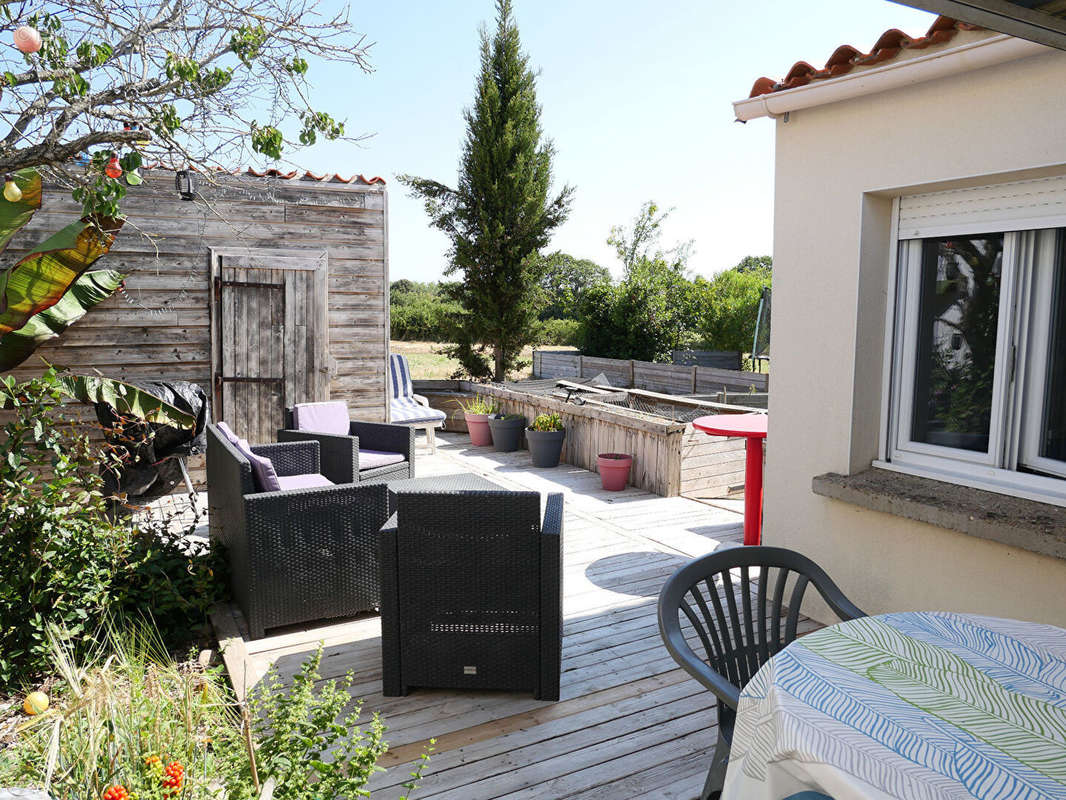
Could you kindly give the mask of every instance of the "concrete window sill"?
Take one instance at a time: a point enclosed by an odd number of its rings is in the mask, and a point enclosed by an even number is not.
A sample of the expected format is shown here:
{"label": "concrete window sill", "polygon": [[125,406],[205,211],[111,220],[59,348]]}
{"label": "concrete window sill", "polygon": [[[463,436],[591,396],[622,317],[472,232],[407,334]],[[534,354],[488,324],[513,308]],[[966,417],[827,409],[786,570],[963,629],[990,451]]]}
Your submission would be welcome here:
{"label": "concrete window sill", "polygon": [[824,474],[812,478],[813,493],[869,509],[910,519],[1049,556],[1066,559],[1066,508],[872,467],[854,475]]}

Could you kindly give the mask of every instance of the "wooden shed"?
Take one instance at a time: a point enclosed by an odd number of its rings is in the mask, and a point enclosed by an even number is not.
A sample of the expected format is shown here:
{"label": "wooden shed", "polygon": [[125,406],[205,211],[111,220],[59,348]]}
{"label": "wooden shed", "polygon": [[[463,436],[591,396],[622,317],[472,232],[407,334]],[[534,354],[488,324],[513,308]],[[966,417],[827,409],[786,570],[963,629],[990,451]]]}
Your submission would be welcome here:
{"label": "wooden shed", "polygon": [[[186,379],[211,388],[213,419],[225,419],[251,441],[274,441],[286,405],[304,401],[344,399],[354,418],[383,422],[387,415],[388,292],[387,195],[383,179],[253,171],[200,177],[197,199],[183,202],[176,191],[174,171],[145,169],[143,185],[130,188],[122,208],[128,219],[111,251],[94,266],[117,270],[128,276],[122,291],[97,306],[56,341],[43,347],[13,373],[21,379],[41,370],[41,358],[86,374],[95,370],[110,377]],[[78,217],[81,211],[65,190],[47,190],[41,209],[8,249],[7,259],[17,259],[31,245]]]}

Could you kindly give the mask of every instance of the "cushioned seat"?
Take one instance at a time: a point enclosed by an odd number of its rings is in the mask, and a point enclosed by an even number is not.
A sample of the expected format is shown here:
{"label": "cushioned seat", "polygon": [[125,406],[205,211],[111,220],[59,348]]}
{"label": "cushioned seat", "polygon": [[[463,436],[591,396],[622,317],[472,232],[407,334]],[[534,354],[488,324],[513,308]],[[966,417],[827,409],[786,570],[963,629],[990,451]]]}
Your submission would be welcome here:
{"label": "cushioned seat", "polygon": [[336,485],[321,474],[301,474],[303,475],[283,476],[279,476],[278,480],[281,490],[324,487]]}
{"label": "cushioned seat", "polygon": [[360,472],[371,469],[374,469],[400,463],[405,460],[405,454],[361,448],[359,452],[359,468]]}
{"label": "cushioned seat", "polygon": [[420,422],[443,422],[446,418],[445,412],[420,404],[412,398],[393,398],[390,402],[391,421],[395,423],[408,424]]}

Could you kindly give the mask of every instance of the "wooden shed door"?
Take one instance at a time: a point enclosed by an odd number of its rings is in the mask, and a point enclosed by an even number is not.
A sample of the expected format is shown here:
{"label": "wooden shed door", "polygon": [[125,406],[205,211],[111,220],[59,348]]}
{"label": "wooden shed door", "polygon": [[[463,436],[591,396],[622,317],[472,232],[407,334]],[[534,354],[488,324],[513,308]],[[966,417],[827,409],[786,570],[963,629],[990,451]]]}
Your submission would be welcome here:
{"label": "wooden shed door", "polygon": [[213,303],[212,312],[215,420],[225,420],[238,435],[254,444],[275,441],[277,431],[282,425],[284,408],[295,403],[329,400],[330,360],[328,351],[327,258],[325,251],[217,250],[212,250]]}

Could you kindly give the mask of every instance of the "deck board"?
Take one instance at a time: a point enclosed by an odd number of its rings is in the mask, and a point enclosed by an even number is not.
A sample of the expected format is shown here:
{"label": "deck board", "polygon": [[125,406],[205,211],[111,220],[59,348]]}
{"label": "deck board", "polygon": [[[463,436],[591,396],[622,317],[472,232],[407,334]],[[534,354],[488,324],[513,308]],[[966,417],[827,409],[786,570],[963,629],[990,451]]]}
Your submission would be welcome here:
{"label": "deck board", "polygon": [[251,686],[273,667],[285,678],[322,642],[324,679],[354,673],[353,695],[365,701],[364,710],[383,713],[391,749],[381,763],[388,768],[371,783],[374,798],[399,798],[402,784],[430,737],[438,739],[417,797],[421,800],[476,800],[542,798],[578,800],[697,797],[717,733],[713,697],[677,667],[660,642],[655,614],[657,593],[668,576],[684,561],[742,541],[742,516],[731,509],[682,498],[661,498],[633,487],[617,494],[601,490],[597,475],[565,465],[553,470],[531,470],[526,451],[502,455],[470,446],[465,436],[439,435],[437,455],[419,450],[418,477],[469,472],[482,475],[508,488],[564,493],[564,637],[560,703],[544,703],[524,694],[418,689],[405,698],[384,698],[380,693],[380,625],[376,616],[274,631],[264,639],[249,642],[240,612],[228,606],[215,611],[216,630],[231,643],[226,648],[227,667]]}

